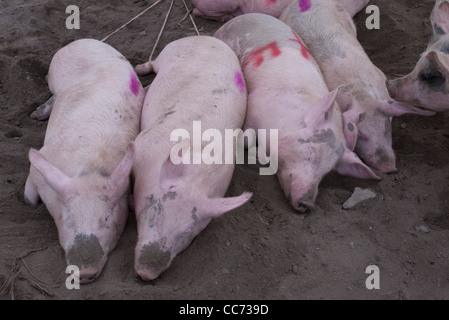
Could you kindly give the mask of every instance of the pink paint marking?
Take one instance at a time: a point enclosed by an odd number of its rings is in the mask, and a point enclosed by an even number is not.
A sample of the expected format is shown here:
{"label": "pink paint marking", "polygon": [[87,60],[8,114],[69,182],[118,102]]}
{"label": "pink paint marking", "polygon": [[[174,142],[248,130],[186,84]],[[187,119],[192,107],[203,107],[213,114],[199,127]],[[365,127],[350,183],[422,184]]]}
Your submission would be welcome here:
{"label": "pink paint marking", "polygon": [[311,8],[312,4],[311,5],[311,0],[301,0],[297,1],[299,2],[299,7],[301,12],[305,12],[309,10]]}
{"label": "pink paint marking", "polygon": [[171,185],[169,188],[169,190],[171,190],[177,187],[177,185]]}
{"label": "pink paint marking", "polygon": [[234,76],[235,82],[237,86],[240,91],[240,92],[244,93],[246,90],[245,82],[244,81],[242,74],[238,71],[236,71]]}
{"label": "pink paint marking", "polygon": [[249,56],[247,61],[246,64],[247,64],[251,63],[257,67],[259,67],[264,61],[263,52],[267,51],[267,50],[271,52],[271,56],[274,57],[281,55],[281,51],[278,47],[276,42],[272,42],[267,45],[255,51]]}
{"label": "pink paint marking", "polygon": [[277,0],[267,0],[267,5],[273,5],[277,3]]}
{"label": "pink paint marking", "polygon": [[139,94],[140,90],[140,85],[139,81],[136,76],[134,72],[131,72],[130,75],[130,89],[132,93],[136,96]]}
{"label": "pink paint marking", "polygon": [[292,41],[293,42],[298,43],[301,47],[301,52],[304,58],[305,58],[308,60],[310,60],[310,58],[309,56],[311,53],[307,47],[304,44],[296,33],[293,30],[291,31],[295,37],[295,39],[289,38],[288,40]]}

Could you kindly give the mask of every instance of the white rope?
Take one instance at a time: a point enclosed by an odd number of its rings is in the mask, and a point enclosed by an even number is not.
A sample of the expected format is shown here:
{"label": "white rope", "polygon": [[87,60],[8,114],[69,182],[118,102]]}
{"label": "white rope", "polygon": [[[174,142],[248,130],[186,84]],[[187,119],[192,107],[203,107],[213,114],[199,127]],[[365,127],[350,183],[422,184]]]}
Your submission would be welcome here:
{"label": "white rope", "polygon": [[133,18],[117,29],[111,33],[101,40],[101,42],[103,42],[116,33],[121,30],[132,22],[137,19],[151,9],[162,1],[163,0],[159,0],[153,4],[149,7],[144,10]]}

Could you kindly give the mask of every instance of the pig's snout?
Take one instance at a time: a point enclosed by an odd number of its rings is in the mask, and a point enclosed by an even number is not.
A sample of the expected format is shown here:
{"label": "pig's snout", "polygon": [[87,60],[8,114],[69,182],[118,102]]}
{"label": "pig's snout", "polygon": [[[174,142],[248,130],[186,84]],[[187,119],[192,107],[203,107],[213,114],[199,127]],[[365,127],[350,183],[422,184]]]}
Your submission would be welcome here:
{"label": "pig's snout", "polygon": [[313,208],[313,206],[308,205],[304,203],[300,200],[298,200],[297,205],[297,206],[296,210],[301,213],[304,214],[309,214]]}
{"label": "pig's snout", "polygon": [[89,283],[95,280],[100,274],[106,262],[107,257],[99,241],[98,237],[92,234],[89,236],[82,234],[76,236],[72,246],[67,250],[66,255],[67,264],[77,266],[80,271],[80,283],[83,284]]}
{"label": "pig's snout", "polygon": [[168,268],[171,262],[171,253],[160,248],[159,243],[146,244],[148,245],[138,246],[136,249],[135,266],[135,270],[137,274],[142,280],[147,281],[153,280],[157,278],[163,272]]}
{"label": "pig's snout", "polygon": [[383,173],[394,173],[398,171],[396,165],[396,158],[394,152],[392,148],[384,148],[378,147],[373,157],[369,157],[372,161],[367,160],[367,163],[375,169]]}
{"label": "pig's snout", "polygon": [[294,208],[297,211],[302,214],[308,214],[312,212],[312,211],[315,207],[315,199],[317,195],[317,190],[313,187],[308,191],[306,193],[302,192],[295,191],[294,185],[292,185],[292,192],[290,196],[291,200],[291,204]]}
{"label": "pig's snout", "polygon": [[381,172],[384,173],[397,173],[398,171],[398,170],[394,162],[389,162],[387,163],[382,163],[375,166],[377,167],[376,169]]}

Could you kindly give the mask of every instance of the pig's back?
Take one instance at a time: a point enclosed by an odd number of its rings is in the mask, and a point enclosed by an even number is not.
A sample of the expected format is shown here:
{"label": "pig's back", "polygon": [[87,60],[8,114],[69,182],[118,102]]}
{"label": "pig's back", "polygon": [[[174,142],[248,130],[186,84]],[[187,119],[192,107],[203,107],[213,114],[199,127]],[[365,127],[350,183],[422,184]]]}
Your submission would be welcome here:
{"label": "pig's back", "polygon": [[181,39],[168,45],[154,62],[154,68],[158,74],[150,87],[145,99],[141,125],[142,130],[157,127],[159,131],[169,136],[171,131],[178,128],[184,128],[191,131],[193,121],[201,121],[203,129],[212,128],[220,130],[231,128],[238,128],[242,126],[245,113],[246,90],[239,62],[234,52],[223,42],[215,38],[199,36]]}
{"label": "pig's back", "polygon": [[[119,52],[107,45],[102,44],[98,47],[98,41],[92,40],[80,40],[75,42],[75,46],[69,45],[59,51],[52,62],[50,83],[55,91],[55,102],[48,124],[42,153],[50,157],[54,165],[67,168],[66,173],[72,175],[77,174],[80,168],[101,166],[114,168],[123,156],[127,145],[138,135],[140,115],[144,96],[143,91],[131,65]],[[82,51],[82,46],[88,44],[86,51]],[[74,73],[64,73],[70,70]]]}

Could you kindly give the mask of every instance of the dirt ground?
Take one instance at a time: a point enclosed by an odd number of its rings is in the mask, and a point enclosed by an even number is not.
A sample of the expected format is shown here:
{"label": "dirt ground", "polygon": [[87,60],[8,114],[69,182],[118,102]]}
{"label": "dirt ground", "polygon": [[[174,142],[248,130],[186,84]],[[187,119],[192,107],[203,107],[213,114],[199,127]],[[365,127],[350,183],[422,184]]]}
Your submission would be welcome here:
{"label": "dirt ground", "polygon": [[[30,113],[51,95],[44,80],[53,54],[60,48],[73,40],[86,37],[100,39],[148,6],[153,1],[133,0],[94,1],[90,0],[12,0],[0,2],[0,147],[0,287],[8,277],[15,260],[21,269],[14,282],[13,295],[2,295],[3,299],[168,299],[449,299],[449,114],[439,114],[430,118],[411,116],[394,119],[394,147],[397,153],[399,173],[383,176],[380,182],[354,180],[332,173],[322,182],[316,210],[310,215],[298,215],[290,207],[275,177],[260,177],[256,166],[245,165],[237,167],[227,195],[237,195],[245,191],[255,192],[251,202],[213,221],[156,281],[148,283],[137,280],[133,268],[134,247],[136,242],[136,218],[131,214],[125,231],[99,279],[79,290],[67,291],[64,254],[58,243],[56,226],[44,205],[34,208],[25,206],[22,195],[29,168],[27,152],[30,147],[38,148],[42,146],[47,123],[30,120]],[[381,9],[381,29],[370,31],[364,26],[367,15],[363,12],[356,16],[360,41],[375,64],[390,77],[406,74],[413,68],[430,37],[430,14],[434,0],[370,0]],[[125,55],[133,65],[147,60],[157,36],[169,4],[167,0],[106,41]],[[181,1],[177,0],[156,54],[168,43],[179,38],[196,34],[188,20],[178,25],[185,12]],[[371,188],[378,196],[351,210],[343,210],[342,205],[356,187]],[[78,5],[81,10],[81,30],[67,30],[65,26],[67,5]],[[373,264],[380,268],[381,289],[370,291],[365,288],[366,267]],[[222,24],[195,18],[202,35],[212,35]],[[22,260],[19,256],[36,249]],[[145,84],[152,82],[149,77],[141,80]]]}

